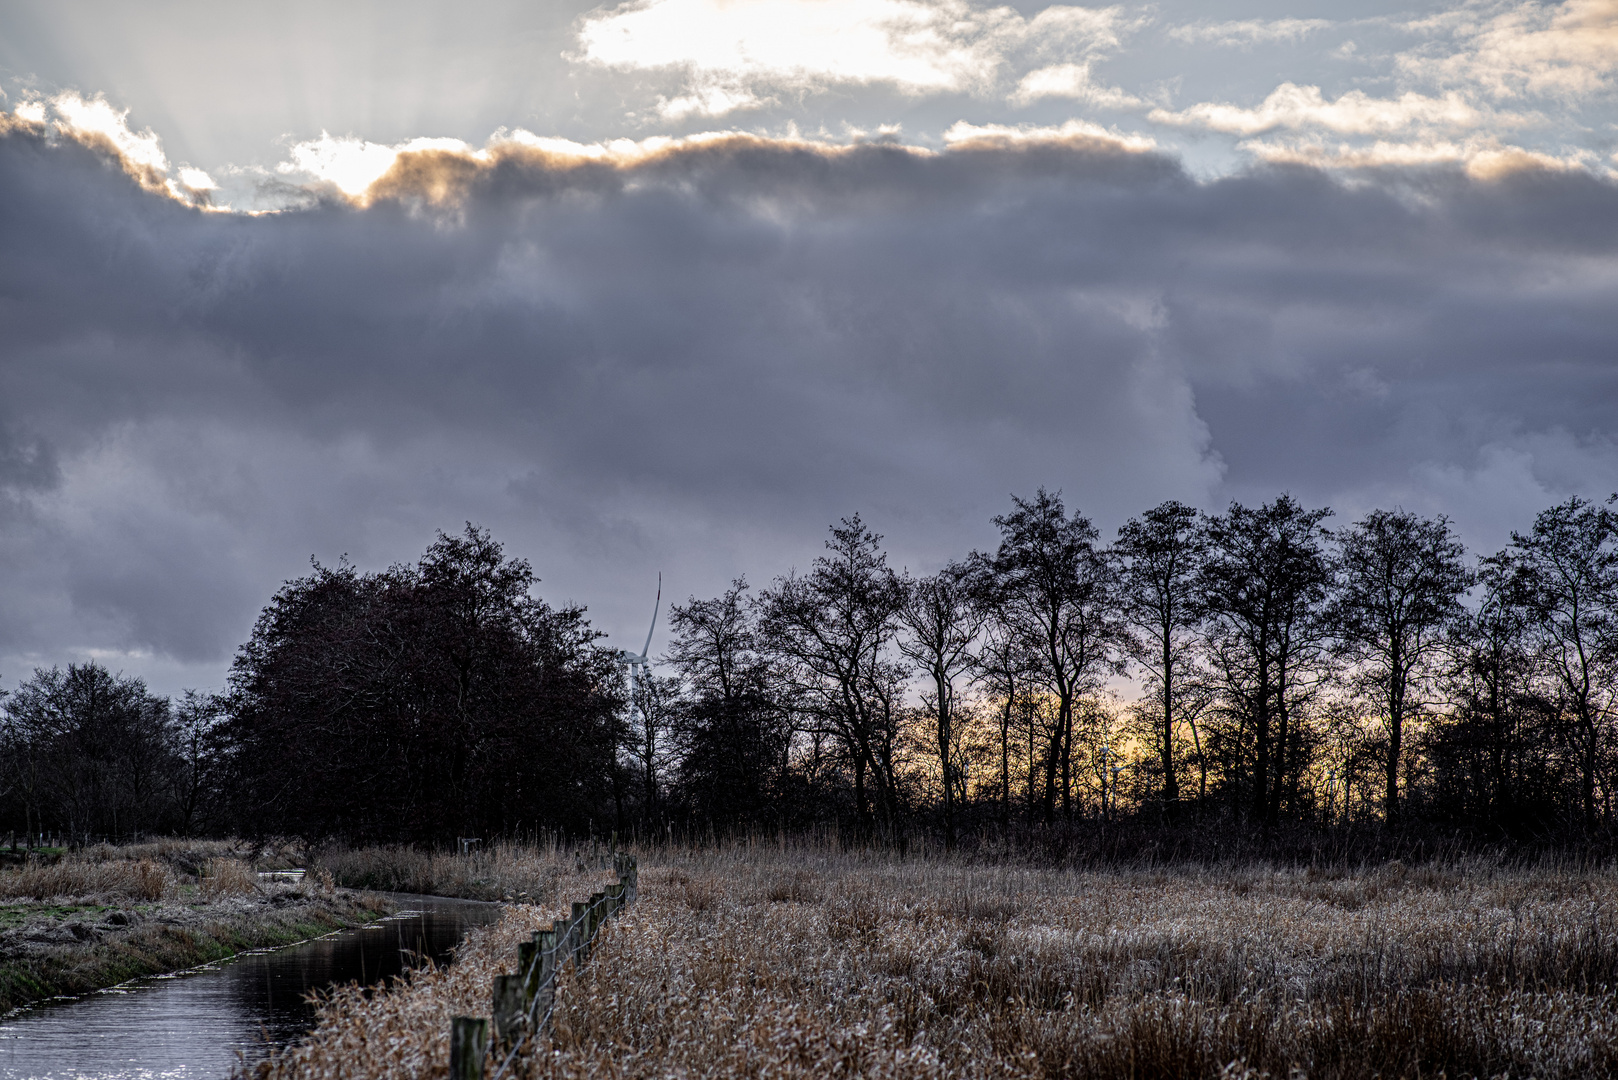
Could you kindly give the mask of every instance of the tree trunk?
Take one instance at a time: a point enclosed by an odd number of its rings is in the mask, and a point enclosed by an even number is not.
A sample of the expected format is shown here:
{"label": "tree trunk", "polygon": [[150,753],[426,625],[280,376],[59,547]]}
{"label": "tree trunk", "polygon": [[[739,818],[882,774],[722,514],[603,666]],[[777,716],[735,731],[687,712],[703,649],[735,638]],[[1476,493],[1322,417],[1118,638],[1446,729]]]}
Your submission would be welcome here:
{"label": "tree trunk", "polygon": [[1255,729],[1255,758],[1253,784],[1253,813],[1255,820],[1267,825],[1269,821],[1267,814],[1271,748],[1270,743],[1270,699],[1269,668],[1267,656],[1267,643],[1261,643],[1259,654],[1257,699],[1254,717]]}
{"label": "tree trunk", "polygon": [[1398,665],[1402,659],[1396,647],[1390,657],[1391,663],[1389,681],[1389,723],[1390,737],[1388,758],[1386,766],[1385,821],[1389,828],[1397,824],[1399,816],[1398,779],[1402,748],[1403,721],[1405,706],[1405,690],[1403,674]]}
{"label": "tree trunk", "polygon": [[1002,827],[1009,826],[1010,813],[1009,762],[1009,731],[1013,701],[1009,695],[1002,711],[1000,730],[1002,753],[1001,785],[1002,789]]}
{"label": "tree trunk", "polygon": [[1162,664],[1163,707],[1161,752],[1164,776],[1163,797],[1172,814],[1179,798],[1179,789],[1173,758],[1173,692],[1172,653],[1172,622],[1166,618],[1161,628],[1163,647]]}

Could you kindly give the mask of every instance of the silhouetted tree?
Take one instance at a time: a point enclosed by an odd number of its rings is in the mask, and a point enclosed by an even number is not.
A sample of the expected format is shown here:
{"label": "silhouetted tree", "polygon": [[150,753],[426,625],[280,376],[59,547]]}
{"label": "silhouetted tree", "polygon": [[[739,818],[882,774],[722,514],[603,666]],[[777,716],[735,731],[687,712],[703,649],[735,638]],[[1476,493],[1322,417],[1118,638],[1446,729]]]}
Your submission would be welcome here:
{"label": "silhouetted tree", "polygon": [[22,825],[30,835],[47,826],[75,836],[104,835],[114,838],[167,829],[174,824],[172,789],[176,768],[172,712],[168,700],[149,694],[142,680],[112,673],[96,662],[38,671],[5,701],[5,748],[12,791],[22,805]]}
{"label": "silhouetted tree", "polygon": [[622,672],[576,608],[553,609],[528,593],[535,580],[525,560],[507,560],[488,532],[469,525],[461,536],[440,535],[418,564],[362,575],[349,566],[323,567],[283,588],[266,609],[233,664],[227,734],[243,828],[358,840],[445,839],[460,835],[495,835],[541,825],[583,831],[613,797],[622,697]]}
{"label": "silhouetted tree", "polygon": [[832,528],[826,554],[816,559],[808,573],[780,578],[760,596],[760,635],[765,648],[781,660],[814,721],[837,742],[853,772],[856,808],[863,828],[870,830],[874,820],[867,784],[875,788],[875,804],[885,826],[895,830],[899,825],[900,795],[895,756],[905,672],[891,655],[905,589],[880,548],[881,536],[870,531],[857,514]]}
{"label": "silhouetted tree", "polygon": [[1156,691],[1159,718],[1153,740],[1162,767],[1162,797],[1171,808],[1181,796],[1174,759],[1175,733],[1184,698],[1194,691],[1193,677],[1198,641],[1197,632],[1202,619],[1198,582],[1209,545],[1202,515],[1190,507],[1170,500],[1123,525],[1114,549],[1121,562],[1120,604],[1123,615],[1137,634],[1133,657],[1146,670],[1148,688]]}
{"label": "silhouetted tree", "polygon": [[176,806],[180,819],[179,828],[183,835],[191,835],[203,813],[221,802],[219,784],[224,752],[220,730],[227,702],[220,696],[186,689],[174,709],[173,740],[176,767],[173,784]]}
{"label": "silhouetted tree", "polygon": [[1408,512],[1375,510],[1340,535],[1340,571],[1328,615],[1345,657],[1357,667],[1357,677],[1371,692],[1387,729],[1384,812],[1387,824],[1396,824],[1399,814],[1399,786],[1406,724],[1429,703],[1420,693],[1437,673],[1436,663],[1447,642],[1445,631],[1463,612],[1459,598],[1473,584],[1462,544],[1454,538],[1446,518],[1424,519]]}
{"label": "silhouetted tree", "polygon": [[985,621],[985,612],[974,596],[968,565],[953,563],[932,576],[905,582],[904,597],[897,616],[905,632],[899,639],[899,649],[932,684],[933,694],[931,709],[943,790],[943,819],[946,849],[954,847],[956,769],[953,750],[959,736],[951,727],[957,699],[956,678],[973,666],[972,647]]}
{"label": "silhouetted tree", "polygon": [[1577,756],[1583,825],[1589,830],[1596,824],[1598,767],[1618,691],[1618,517],[1611,511],[1576,497],[1540,513],[1528,534],[1512,532],[1511,555],[1532,619],[1537,654],[1554,680],[1570,723],[1572,742]]}
{"label": "silhouetted tree", "polygon": [[1553,729],[1554,706],[1540,691],[1543,668],[1534,653],[1531,635],[1534,618],[1509,551],[1482,560],[1476,580],[1481,588],[1475,610],[1467,611],[1452,623],[1449,642],[1450,664],[1445,681],[1450,710],[1433,718],[1422,749],[1431,764],[1435,785],[1428,811],[1442,821],[1487,823],[1511,830],[1540,827],[1555,810],[1558,740]]}
{"label": "silhouetted tree", "polygon": [[736,579],[721,597],[673,606],[670,612],[672,638],[667,657],[685,681],[686,696],[674,715],[679,743],[678,795],[691,813],[712,823],[728,826],[771,820],[779,826],[785,819],[783,780],[787,772],[792,733],[787,710],[779,699],[782,691],[759,647],[755,605],[748,601],[746,580]]}
{"label": "silhouetted tree", "polygon": [[1063,814],[1072,815],[1072,762],[1075,704],[1081,695],[1097,688],[1105,675],[1122,671],[1121,653],[1130,641],[1116,610],[1116,573],[1106,553],[1096,547],[1097,529],[1077,511],[1068,518],[1060,496],[1041,488],[1030,501],[1013,496],[1014,511],[994,518],[1002,539],[992,559],[979,556],[992,573],[994,602],[998,618],[1025,644],[1040,686],[1056,698],[1057,712],[1046,749],[1043,806],[1047,821],[1055,818],[1059,779]]}
{"label": "silhouetted tree", "polygon": [[[998,796],[1002,825],[1010,823],[1012,797],[1011,742],[1013,732],[1026,724],[1032,726],[1028,716],[1031,704],[1029,699],[1036,674],[1036,665],[1025,644],[1015,632],[1015,628],[1000,620],[992,604],[992,591],[980,590],[977,603],[988,611],[988,617],[974,660],[972,674],[975,684],[997,702],[995,715],[998,732],[999,769]],[[984,583],[992,587],[992,579]]]}
{"label": "silhouetted tree", "polygon": [[674,736],[682,703],[680,679],[660,676],[648,671],[635,682],[630,695],[631,716],[625,749],[641,782],[641,819],[648,825],[654,824],[662,814],[665,773],[675,760]]}
{"label": "silhouetted tree", "polygon": [[[1208,529],[1210,548],[1200,576],[1201,603],[1208,614],[1222,697],[1242,725],[1250,725],[1252,744],[1251,808],[1254,819],[1272,824],[1277,818],[1291,762],[1287,758],[1301,685],[1325,637],[1320,617],[1332,578],[1321,523],[1331,512],[1327,509],[1308,511],[1286,494],[1254,510],[1233,502],[1225,515],[1211,519]],[[1223,741],[1228,769],[1239,768],[1240,742]]]}

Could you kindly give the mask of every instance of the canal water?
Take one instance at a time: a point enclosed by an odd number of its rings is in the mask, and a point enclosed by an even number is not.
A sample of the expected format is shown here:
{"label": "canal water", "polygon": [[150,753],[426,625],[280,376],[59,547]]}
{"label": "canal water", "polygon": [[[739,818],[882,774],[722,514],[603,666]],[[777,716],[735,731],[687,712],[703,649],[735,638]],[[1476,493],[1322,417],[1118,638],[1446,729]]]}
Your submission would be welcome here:
{"label": "canal water", "polygon": [[285,1045],[311,1028],[315,1014],[303,998],[309,990],[356,981],[366,986],[416,965],[424,954],[442,963],[468,930],[499,919],[501,905],[406,894],[388,894],[400,907],[399,913],[374,926],[343,932],[287,948],[254,952],[186,973],[143,979],[76,999],[38,1004],[0,1019],[0,1078],[52,1080],[223,1080],[241,1060],[251,1062],[263,1058],[271,1045]]}

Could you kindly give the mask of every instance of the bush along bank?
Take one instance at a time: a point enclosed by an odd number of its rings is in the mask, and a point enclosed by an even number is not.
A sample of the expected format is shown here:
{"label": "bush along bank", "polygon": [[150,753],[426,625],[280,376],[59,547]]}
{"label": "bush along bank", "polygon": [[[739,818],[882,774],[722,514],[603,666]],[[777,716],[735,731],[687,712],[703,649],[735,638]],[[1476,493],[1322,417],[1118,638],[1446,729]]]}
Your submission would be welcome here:
{"label": "bush along bank", "polygon": [[0,872],[0,1012],[52,997],[87,993],[135,978],[182,970],[226,958],[246,950],[286,945],[375,920],[396,908],[380,895],[334,888],[329,877],[306,881],[265,881],[239,861],[215,858],[200,868],[195,882],[154,860],[111,860]]}

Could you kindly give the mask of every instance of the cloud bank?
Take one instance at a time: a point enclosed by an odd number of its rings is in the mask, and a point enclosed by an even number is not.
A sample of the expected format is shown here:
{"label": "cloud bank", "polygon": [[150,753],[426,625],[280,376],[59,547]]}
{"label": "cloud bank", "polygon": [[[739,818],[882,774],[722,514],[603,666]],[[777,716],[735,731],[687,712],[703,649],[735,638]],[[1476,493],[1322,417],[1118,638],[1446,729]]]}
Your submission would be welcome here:
{"label": "cloud bank", "polygon": [[1048,129],[959,125],[942,151],[891,144],[839,145],[736,133],[591,144],[510,134],[477,148],[453,141],[308,154],[305,171],[329,170],[286,212],[251,216],[204,212],[119,144],[13,114],[0,143],[0,529],[0,674],[9,680],[30,664],[94,655],[158,681],[213,684],[278,581],[346,553],[368,567],[415,556],[437,530],[476,519],[534,562],[547,597],[587,602],[605,628],[633,635],[659,568],[676,596],[711,593],[740,571],[761,578],[814,557],[826,523],[856,510],[888,537],[897,561],[921,570],[993,539],[987,518],[1038,484],[1059,488],[1107,527],[1167,497],[1209,507],[1288,490],[1351,515],[1377,504],[1453,513],[1477,543],[1491,543],[1566,492],[1605,495],[1617,474],[1618,186],[1592,173],[1513,159],[1481,178],[1453,165],[1369,169],[1351,181],[1292,164],[1202,182],[1149,143],[1082,122]]}

